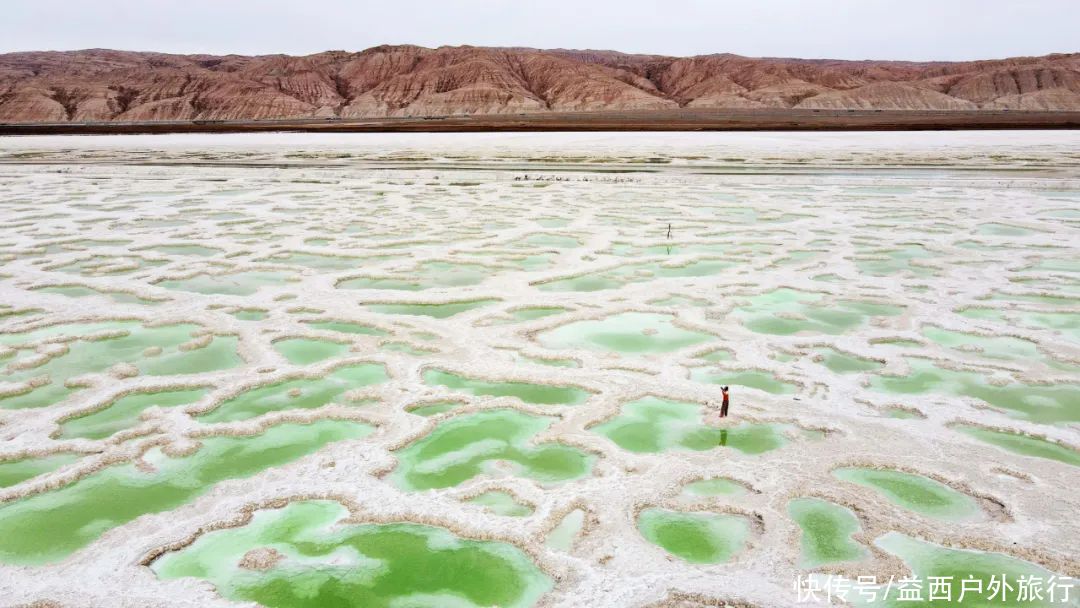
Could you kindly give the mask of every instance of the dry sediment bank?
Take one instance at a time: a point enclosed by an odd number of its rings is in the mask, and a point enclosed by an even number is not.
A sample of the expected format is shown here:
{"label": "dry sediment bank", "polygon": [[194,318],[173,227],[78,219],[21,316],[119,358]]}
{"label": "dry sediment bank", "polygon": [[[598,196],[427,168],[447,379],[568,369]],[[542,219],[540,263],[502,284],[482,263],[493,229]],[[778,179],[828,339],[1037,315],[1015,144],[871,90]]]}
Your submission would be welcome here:
{"label": "dry sediment bank", "polygon": [[246,133],[276,131],[334,133],[382,133],[405,132],[457,133],[480,132],[659,131],[886,131],[1038,129],[1080,129],[1080,112],[999,111],[783,110],[701,110],[682,109],[661,111],[579,112],[355,119],[287,119],[244,121],[220,120],[68,123],[0,123],[0,135],[85,135],[195,133]]}

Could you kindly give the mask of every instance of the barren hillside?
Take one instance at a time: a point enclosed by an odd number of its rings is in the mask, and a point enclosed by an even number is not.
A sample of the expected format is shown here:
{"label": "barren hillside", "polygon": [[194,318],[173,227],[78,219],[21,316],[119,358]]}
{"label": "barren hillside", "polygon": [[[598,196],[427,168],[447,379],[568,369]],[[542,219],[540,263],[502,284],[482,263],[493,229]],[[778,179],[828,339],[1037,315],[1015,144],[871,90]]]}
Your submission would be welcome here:
{"label": "barren hillside", "polygon": [[931,63],[750,58],[727,54],[683,58],[619,53],[610,51],[542,50],[515,48],[381,46],[358,52],[331,51],[302,57],[175,55],[105,50],[0,54],[0,121],[13,122],[265,119],[269,118],[427,116],[585,111],[660,110],[671,108],[769,108],[923,110],[1080,110],[1080,54],[955,63]]}

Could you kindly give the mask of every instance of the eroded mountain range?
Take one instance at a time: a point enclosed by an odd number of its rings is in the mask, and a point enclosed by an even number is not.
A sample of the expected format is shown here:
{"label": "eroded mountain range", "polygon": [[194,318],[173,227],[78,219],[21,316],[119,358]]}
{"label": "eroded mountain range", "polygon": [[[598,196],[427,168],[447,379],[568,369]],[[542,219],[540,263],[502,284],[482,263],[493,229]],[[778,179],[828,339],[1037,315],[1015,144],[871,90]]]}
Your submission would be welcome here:
{"label": "eroded mountain range", "polygon": [[307,56],[180,55],[104,50],[0,54],[0,121],[55,122],[181,120],[248,120],[282,118],[424,116],[709,108],[876,109],[885,110],[1080,110],[1080,53],[969,62],[854,61],[753,58],[724,54],[682,58],[601,51],[541,50],[518,48],[446,47],[433,49],[407,45],[374,47],[360,52],[331,51]]}

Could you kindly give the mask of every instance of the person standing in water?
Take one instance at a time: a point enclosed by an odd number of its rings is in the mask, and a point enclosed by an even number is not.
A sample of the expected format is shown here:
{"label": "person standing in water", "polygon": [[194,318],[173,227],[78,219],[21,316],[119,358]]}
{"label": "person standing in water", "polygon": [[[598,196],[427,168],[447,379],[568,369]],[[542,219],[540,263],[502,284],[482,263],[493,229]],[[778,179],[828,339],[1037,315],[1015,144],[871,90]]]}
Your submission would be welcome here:
{"label": "person standing in water", "polygon": [[720,413],[720,417],[723,418],[727,417],[728,413],[729,403],[729,386],[722,386],[722,404]]}

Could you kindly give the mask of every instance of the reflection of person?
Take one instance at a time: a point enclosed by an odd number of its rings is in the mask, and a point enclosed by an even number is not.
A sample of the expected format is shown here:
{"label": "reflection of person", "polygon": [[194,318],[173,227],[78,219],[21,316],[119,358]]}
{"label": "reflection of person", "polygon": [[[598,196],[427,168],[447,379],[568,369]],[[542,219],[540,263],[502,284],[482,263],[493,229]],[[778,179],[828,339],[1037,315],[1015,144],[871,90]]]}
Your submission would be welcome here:
{"label": "reflection of person", "polygon": [[723,397],[720,415],[721,418],[727,417],[728,413],[729,403],[729,386],[722,386],[722,393]]}
{"label": "reflection of person", "polygon": [[726,446],[728,439],[728,432],[725,428],[720,431],[720,439],[719,446]]}

